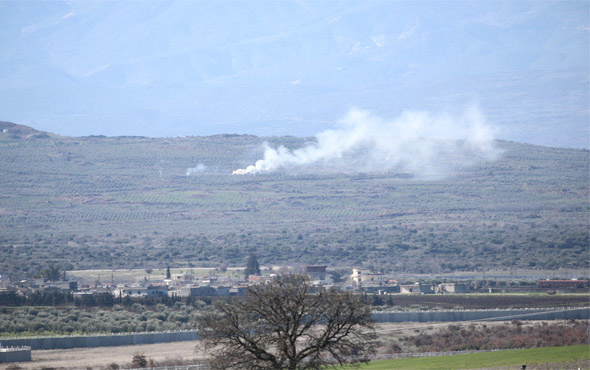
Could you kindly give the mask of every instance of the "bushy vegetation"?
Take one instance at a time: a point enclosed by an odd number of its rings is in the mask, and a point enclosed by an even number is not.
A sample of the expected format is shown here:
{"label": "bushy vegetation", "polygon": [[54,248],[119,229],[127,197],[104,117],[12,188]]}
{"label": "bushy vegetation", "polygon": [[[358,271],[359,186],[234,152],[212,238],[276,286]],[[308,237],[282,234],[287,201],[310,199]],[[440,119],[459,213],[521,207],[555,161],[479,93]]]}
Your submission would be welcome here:
{"label": "bushy vegetation", "polygon": [[450,325],[432,334],[420,334],[404,338],[405,343],[417,347],[419,351],[428,352],[497,349],[532,348],[539,347],[564,346],[586,344],[590,344],[588,336],[588,321],[573,321],[569,323],[549,323],[544,322],[532,325],[525,325],[516,319],[510,324],[498,325],[473,324],[467,327],[456,325]]}
{"label": "bushy vegetation", "polygon": [[54,291],[42,292],[38,291],[26,296],[13,291],[0,292],[0,307],[5,306],[10,306],[14,307],[21,306],[56,306],[71,305],[88,308],[95,307],[111,307],[117,304],[125,306],[131,306],[136,303],[147,306],[153,306],[159,303],[169,306],[182,301],[188,304],[195,304],[197,301],[195,297],[184,297],[184,298],[173,296],[145,297],[132,297],[128,296],[122,297],[114,297],[111,293],[107,292],[80,295],[76,296],[70,292],[58,291]]}
{"label": "bushy vegetation", "polygon": [[[65,270],[97,268],[164,268],[168,265],[193,266],[243,265],[249,254],[254,252],[261,264],[323,263],[333,266],[361,266],[379,271],[440,272],[519,268],[549,269],[590,267],[587,251],[590,242],[587,229],[590,155],[584,150],[551,148],[505,142],[498,143],[504,152],[500,159],[463,169],[445,178],[427,180],[398,173],[342,174],[281,171],[253,176],[232,176],[230,172],[261,158],[261,143],[266,139],[249,136],[227,135],[223,136],[158,139],[130,137],[105,137],[25,139],[0,138],[0,274],[17,278],[31,276],[51,263]],[[271,145],[302,146],[305,138],[267,138]],[[202,163],[205,170],[186,176],[187,169]]]}
{"label": "bushy vegetation", "polygon": [[189,329],[195,329],[197,313],[204,303],[199,301],[192,305],[188,305],[178,302],[170,306],[158,304],[152,306],[135,303],[130,306],[125,306],[116,304],[110,308],[102,308],[86,309],[69,306],[53,307],[31,307],[11,308],[3,307],[0,311],[0,325],[3,336],[20,335],[76,334],[93,333],[114,333]]}

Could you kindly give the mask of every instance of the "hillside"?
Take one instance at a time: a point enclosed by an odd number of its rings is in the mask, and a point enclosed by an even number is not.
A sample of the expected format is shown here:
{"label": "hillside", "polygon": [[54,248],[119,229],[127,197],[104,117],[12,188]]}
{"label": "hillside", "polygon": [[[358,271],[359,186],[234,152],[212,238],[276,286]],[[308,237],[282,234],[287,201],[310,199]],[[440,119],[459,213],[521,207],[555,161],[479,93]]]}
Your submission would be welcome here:
{"label": "hillside", "polygon": [[324,263],[334,267],[362,266],[389,271],[436,272],[520,268],[590,268],[588,259],[589,173],[589,151],[553,148],[502,141],[496,144],[504,151],[500,158],[458,171],[442,179],[426,180],[395,172],[339,173],[288,173],[284,171],[252,176],[231,176],[232,171],[261,159],[263,141],[293,148],[301,146],[306,139],[291,137],[263,138],[243,135],[173,138],[115,137],[62,137],[47,134],[15,135],[5,132],[0,135],[0,274],[29,275],[54,261],[66,268],[135,268],[167,266],[211,266],[244,264],[247,254],[254,250],[262,264]]}
{"label": "hillside", "polygon": [[13,139],[47,138],[50,137],[48,133],[36,130],[28,126],[16,124],[10,122],[0,121],[0,133],[3,139],[7,137]]}

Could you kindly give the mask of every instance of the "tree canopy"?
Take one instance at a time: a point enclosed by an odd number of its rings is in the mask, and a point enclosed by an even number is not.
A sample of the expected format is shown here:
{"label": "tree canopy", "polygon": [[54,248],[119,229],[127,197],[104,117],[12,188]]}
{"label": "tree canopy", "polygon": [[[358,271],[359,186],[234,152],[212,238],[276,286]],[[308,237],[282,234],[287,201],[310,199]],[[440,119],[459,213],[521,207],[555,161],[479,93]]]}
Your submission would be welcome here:
{"label": "tree canopy", "polygon": [[250,275],[260,275],[261,272],[259,264],[255,255],[251,253],[248,259],[247,264],[245,271],[245,277],[247,280]]}
{"label": "tree canopy", "polygon": [[36,274],[36,276],[41,277],[45,280],[48,281],[56,281],[60,280],[61,274],[60,267],[55,265],[56,264],[51,264],[50,266],[40,271]]}
{"label": "tree canopy", "polygon": [[211,310],[203,314],[199,321],[201,338],[212,358],[211,366],[215,369],[318,369],[327,365],[340,365],[361,361],[373,351],[373,325],[370,308],[361,301],[360,297],[347,292],[332,290],[321,290],[314,292],[306,277],[298,275],[281,275],[268,284],[251,287],[248,291],[246,297],[216,301]]}

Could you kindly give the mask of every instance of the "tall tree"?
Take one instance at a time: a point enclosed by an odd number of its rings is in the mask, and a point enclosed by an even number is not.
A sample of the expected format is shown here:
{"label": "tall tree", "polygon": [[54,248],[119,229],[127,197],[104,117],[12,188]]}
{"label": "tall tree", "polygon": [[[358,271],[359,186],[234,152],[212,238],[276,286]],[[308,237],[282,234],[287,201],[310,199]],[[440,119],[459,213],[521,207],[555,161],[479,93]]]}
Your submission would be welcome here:
{"label": "tall tree", "polygon": [[41,270],[38,274],[38,276],[43,278],[47,281],[57,281],[59,280],[61,275],[60,272],[60,268],[54,264],[51,264],[50,266],[45,269]]}
{"label": "tall tree", "polygon": [[259,264],[256,257],[253,253],[251,253],[248,259],[247,264],[245,271],[245,277],[247,280],[250,275],[260,275],[261,272]]}
{"label": "tall tree", "polygon": [[236,298],[228,300],[217,300],[211,309],[200,316],[200,337],[211,356],[212,369],[317,369],[330,365],[339,365],[366,360],[366,356],[374,351],[374,331],[370,308],[361,302],[360,298],[350,293],[331,290],[313,293],[306,277],[298,275],[282,275],[268,284],[258,285],[249,289],[245,298]]}
{"label": "tall tree", "polygon": [[167,265],[166,274],[166,278],[169,279],[171,278],[171,273],[169,265]]}

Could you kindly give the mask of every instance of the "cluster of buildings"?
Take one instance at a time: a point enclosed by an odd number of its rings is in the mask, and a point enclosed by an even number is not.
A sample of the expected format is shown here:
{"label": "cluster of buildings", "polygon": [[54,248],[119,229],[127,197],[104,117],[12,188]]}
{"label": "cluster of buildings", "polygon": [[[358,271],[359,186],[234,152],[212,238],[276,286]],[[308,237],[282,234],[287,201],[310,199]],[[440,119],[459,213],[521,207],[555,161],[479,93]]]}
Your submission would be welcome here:
{"label": "cluster of buildings", "polygon": [[178,274],[173,274],[168,278],[161,281],[153,281],[147,282],[142,286],[130,286],[119,284],[112,289],[112,294],[117,297],[151,297],[155,298],[164,296],[177,297],[224,297],[242,295],[244,294],[248,286],[245,281],[230,278],[226,276],[208,276],[200,277],[187,273],[182,273]]}
{"label": "cluster of buildings", "polygon": [[[173,274],[169,278],[157,281],[146,280],[141,284],[130,286],[114,282],[106,283],[98,283],[93,286],[78,286],[77,281],[65,281],[47,282],[40,278],[20,281],[15,284],[0,286],[0,292],[12,291],[24,296],[29,296],[36,293],[71,292],[75,296],[80,296],[101,293],[110,293],[116,297],[151,297],[155,298],[164,296],[175,297],[223,297],[244,295],[250,285],[264,284],[275,278],[278,274],[272,273],[265,275],[251,275],[247,279],[243,279],[212,275],[199,277],[189,273]],[[327,270],[327,265],[309,265],[296,271],[307,275],[311,284],[320,287],[335,287],[341,289],[381,295],[390,294],[436,294],[469,293],[471,289],[469,282],[462,282],[431,284],[425,283],[401,284],[396,280],[382,273],[376,273],[358,268],[354,268],[349,276],[341,276],[336,283]],[[538,280],[537,288],[588,288],[589,280]],[[275,272],[282,273],[293,270],[283,267]]]}
{"label": "cluster of buildings", "polygon": [[0,292],[14,292],[24,296],[30,296],[37,293],[52,293],[56,292],[61,293],[75,292],[78,291],[78,282],[69,280],[59,281],[46,281],[42,278],[33,278],[35,279],[22,280],[13,284],[3,281],[0,287]]}
{"label": "cluster of buildings", "polygon": [[[214,275],[199,277],[188,273],[172,274],[169,278],[157,281],[147,280],[139,284],[129,285],[119,284],[113,281],[108,283],[97,283],[93,286],[85,285],[78,286],[77,281],[65,281],[47,282],[40,278],[20,281],[16,285],[0,288],[4,291],[11,290],[16,292],[20,295],[28,296],[34,293],[70,292],[76,297],[100,293],[110,293],[116,297],[141,297],[156,298],[166,296],[173,297],[223,297],[244,295],[249,286],[257,284],[264,284],[275,278],[278,274],[273,273],[266,275],[250,275],[247,280]],[[336,284],[327,272],[327,265],[309,265],[304,267],[303,271],[297,271],[308,276],[311,284],[315,286],[328,288],[330,287],[376,294],[396,294],[467,293],[471,290],[468,283],[448,283],[435,285],[418,283],[406,285],[401,284],[381,273],[375,273],[357,268],[353,268],[351,276],[344,276],[342,280]],[[282,268],[277,273],[291,271],[287,268]]]}
{"label": "cluster of buildings", "polygon": [[350,276],[343,276],[337,283],[331,278],[326,265],[309,265],[296,271],[283,267],[266,275],[251,275],[246,279],[232,278],[228,276],[217,276],[213,274],[208,276],[196,276],[189,273],[171,274],[169,278],[161,280],[146,280],[140,283],[132,285],[120,284],[114,281],[103,283],[97,282],[94,286],[80,285],[75,281],[67,281],[47,282],[42,279],[23,280],[9,287],[0,288],[0,290],[14,290],[20,295],[28,296],[36,292],[46,293],[57,292],[71,292],[76,297],[100,293],[110,293],[116,297],[141,297],[156,298],[166,296],[173,297],[223,297],[244,295],[249,286],[259,284],[264,284],[272,280],[280,273],[293,271],[307,275],[311,285],[328,288],[333,287],[349,290],[377,294],[396,294],[465,293],[470,292],[469,283],[448,283],[435,285],[418,283],[406,285],[400,284],[395,280],[383,274],[355,268]]}
{"label": "cluster of buildings", "polygon": [[350,278],[354,288],[371,293],[382,294],[391,294],[395,293],[404,294],[431,294],[438,293],[442,294],[447,293],[470,293],[470,283],[450,283],[432,284],[426,283],[404,284],[399,284],[397,280],[387,278],[385,274],[375,273],[354,268]]}

